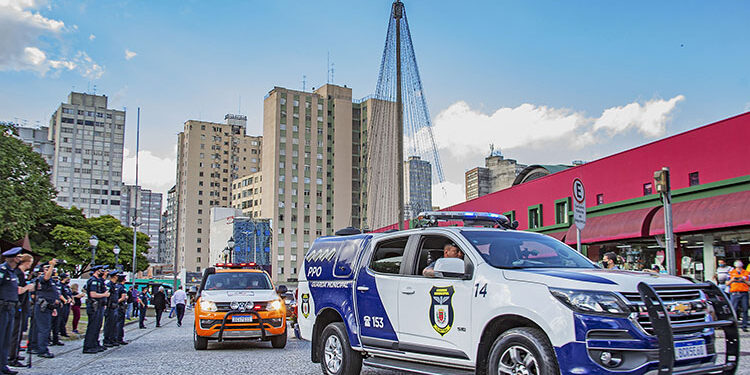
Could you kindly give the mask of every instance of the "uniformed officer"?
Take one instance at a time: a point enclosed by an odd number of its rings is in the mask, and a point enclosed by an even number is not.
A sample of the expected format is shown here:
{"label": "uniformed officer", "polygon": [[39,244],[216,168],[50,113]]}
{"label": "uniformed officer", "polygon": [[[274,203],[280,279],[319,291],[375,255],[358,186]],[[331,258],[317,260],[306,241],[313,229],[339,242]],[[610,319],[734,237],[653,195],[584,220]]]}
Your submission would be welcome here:
{"label": "uniformed officer", "polygon": [[59,335],[65,337],[69,337],[66,330],[66,324],[68,320],[71,306],[73,302],[73,297],[72,290],[70,286],[70,275],[66,273],[62,273],[60,277],[62,285],[61,290],[62,296],[66,300],[61,309],[62,311],[60,315],[59,322]]}
{"label": "uniformed officer", "polygon": [[94,266],[92,269],[93,273],[87,282],[86,287],[87,297],[86,306],[86,310],[88,318],[88,323],[84,340],[83,353],[88,354],[93,354],[107,349],[99,344],[99,333],[102,325],[101,318],[105,303],[101,300],[106,300],[109,296],[102,278],[103,270],[103,266]]}
{"label": "uniformed officer", "polygon": [[108,273],[109,279],[106,283],[107,289],[110,294],[107,301],[105,322],[104,329],[104,338],[103,343],[105,347],[120,346],[119,341],[116,339],[117,335],[117,324],[119,312],[119,298],[117,290],[117,274],[120,273],[116,270],[113,270]]}
{"label": "uniformed officer", "polygon": [[16,374],[18,371],[11,370],[8,366],[8,354],[12,333],[13,321],[18,302],[18,280],[15,271],[19,260],[18,256],[23,248],[15,247],[1,254],[5,257],[5,262],[0,265],[0,371],[4,374]]}
{"label": "uniformed officer", "polygon": [[64,343],[61,342],[59,338],[60,328],[60,320],[62,313],[62,306],[68,301],[62,296],[63,290],[62,283],[59,276],[56,273],[56,269],[54,274],[53,272],[52,282],[57,292],[58,296],[58,301],[54,304],[55,312],[52,316],[51,323],[51,329],[52,337],[50,345],[59,346],[64,346]]}
{"label": "uniformed officer", "polygon": [[33,261],[32,255],[26,253],[18,255],[19,263],[15,271],[18,279],[19,291],[19,306],[16,310],[14,319],[13,332],[11,339],[10,349],[8,357],[8,365],[16,367],[25,367],[26,365],[22,362],[25,358],[19,354],[19,348],[23,336],[23,332],[27,329],[27,324],[29,312],[30,294],[34,288],[34,283],[27,283],[27,279],[26,272],[31,268]]}
{"label": "uniformed officer", "polygon": [[55,305],[59,300],[59,294],[52,282],[52,276],[57,260],[53,258],[47,265],[43,266],[43,273],[38,277],[36,282],[38,286],[36,302],[34,309],[34,320],[33,324],[36,337],[34,351],[33,353],[45,358],[54,358],[54,355],[48,349],[51,326],[52,315],[56,314]]}
{"label": "uniformed officer", "polygon": [[125,273],[119,273],[117,280],[117,291],[119,304],[120,308],[119,309],[118,318],[116,326],[116,341],[121,345],[126,345],[129,343],[124,340],[124,331],[125,315],[127,307],[127,303],[128,295],[127,290],[125,286]]}

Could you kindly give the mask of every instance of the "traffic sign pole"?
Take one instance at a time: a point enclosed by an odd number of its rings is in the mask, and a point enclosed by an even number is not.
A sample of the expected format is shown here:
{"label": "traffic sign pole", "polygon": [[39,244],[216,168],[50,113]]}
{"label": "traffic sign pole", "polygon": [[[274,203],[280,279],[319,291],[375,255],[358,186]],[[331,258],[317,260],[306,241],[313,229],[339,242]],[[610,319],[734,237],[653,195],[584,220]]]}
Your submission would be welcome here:
{"label": "traffic sign pole", "polygon": [[581,253],[581,232],[584,228],[586,223],[586,198],[584,185],[580,179],[576,178],[573,182],[573,202],[574,222],[577,228],[576,232],[577,242],[577,250]]}

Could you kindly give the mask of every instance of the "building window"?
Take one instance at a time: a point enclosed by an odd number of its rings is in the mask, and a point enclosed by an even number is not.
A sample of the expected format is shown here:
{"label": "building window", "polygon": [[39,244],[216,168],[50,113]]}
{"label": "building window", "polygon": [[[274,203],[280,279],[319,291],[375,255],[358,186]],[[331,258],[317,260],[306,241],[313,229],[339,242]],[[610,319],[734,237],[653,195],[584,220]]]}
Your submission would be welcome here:
{"label": "building window", "polygon": [[570,202],[570,197],[555,201],[555,224],[567,224],[569,220]]}
{"label": "building window", "polygon": [[650,183],[647,183],[643,184],[643,194],[644,196],[652,194],[653,188],[652,183],[648,182]]}
{"label": "building window", "polygon": [[597,194],[596,197],[596,203],[597,205],[601,205],[604,204],[603,194]]}
{"label": "building window", "polygon": [[699,172],[696,171],[689,174],[689,186],[694,186],[699,184]]}
{"label": "building window", "polygon": [[509,221],[511,224],[515,219],[516,221],[516,215],[515,210],[514,210],[503,213],[503,214]]}
{"label": "building window", "polygon": [[528,215],[529,223],[528,228],[531,229],[538,228],[542,226],[542,205],[541,204],[533,206],[528,208]]}

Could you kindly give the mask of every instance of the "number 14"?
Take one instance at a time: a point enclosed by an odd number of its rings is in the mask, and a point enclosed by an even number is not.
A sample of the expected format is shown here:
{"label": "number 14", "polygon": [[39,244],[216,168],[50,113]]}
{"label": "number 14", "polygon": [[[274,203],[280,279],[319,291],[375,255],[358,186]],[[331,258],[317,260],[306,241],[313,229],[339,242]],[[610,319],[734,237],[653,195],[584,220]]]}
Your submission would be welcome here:
{"label": "number 14", "polygon": [[486,297],[487,291],[487,283],[485,283],[480,289],[480,285],[481,284],[477,283],[475,285],[475,298],[479,296],[480,295],[484,298]]}

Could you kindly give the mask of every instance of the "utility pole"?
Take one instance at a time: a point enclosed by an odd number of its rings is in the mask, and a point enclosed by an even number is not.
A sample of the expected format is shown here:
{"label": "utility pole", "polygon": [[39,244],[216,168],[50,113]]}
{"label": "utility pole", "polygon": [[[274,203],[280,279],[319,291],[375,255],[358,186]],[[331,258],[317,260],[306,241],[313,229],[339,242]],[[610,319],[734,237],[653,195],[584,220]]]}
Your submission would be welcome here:
{"label": "utility pole", "polygon": [[395,20],[396,32],[396,85],[397,129],[397,151],[396,156],[397,160],[398,218],[398,230],[404,230],[404,178],[403,153],[403,114],[402,91],[401,47],[401,20],[403,13],[403,3],[398,0],[393,3],[393,16]]}
{"label": "utility pole", "polygon": [[671,193],[670,172],[669,167],[663,167],[661,170],[654,172],[654,177],[656,190],[660,193],[664,209],[664,217],[665,223],[664,227],[665,231],[665,255],[667,262],[667,270],[670,275],[677,275],[676,265],[675,244],[673,229]]}
{"label": "utility pole", "polygon": [[140,191],[138,184],[139,148],[140,112],[140,107],[137,108],[137,124],[136,147],[135,181],[135,198],[131,195],[131,202],[134,202],[134,206],[132,222],[133,226],[133,245],[132,250],[133,254],[132,259],[132,285],[134,289],[135,287],[137,252],[137,231],[138,223],[137,219],[138,205],[138,199]]}

